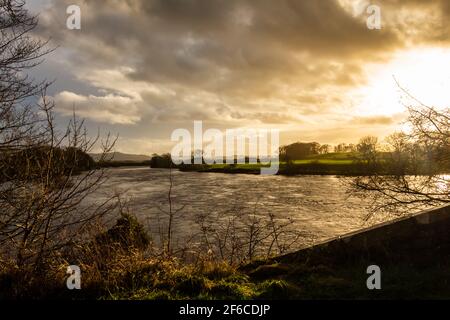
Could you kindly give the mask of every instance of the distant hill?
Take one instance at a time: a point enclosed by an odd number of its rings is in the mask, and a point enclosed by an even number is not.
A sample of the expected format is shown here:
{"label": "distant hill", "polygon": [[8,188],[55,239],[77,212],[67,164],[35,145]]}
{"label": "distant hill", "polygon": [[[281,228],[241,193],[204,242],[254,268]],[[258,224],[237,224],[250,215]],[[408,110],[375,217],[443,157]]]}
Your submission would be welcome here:
{"label": "distant hill", "polygon": [[[105,160],[115,161],[120,162],[137,162],[148,161],[152,158],[150,156],[144,155],[127,154],[119,152],[115,152],[111,153],[108,153]],[[101,154],[92,153],[88,154],[95,160],[93,161],[97,161],[101,158]]]}

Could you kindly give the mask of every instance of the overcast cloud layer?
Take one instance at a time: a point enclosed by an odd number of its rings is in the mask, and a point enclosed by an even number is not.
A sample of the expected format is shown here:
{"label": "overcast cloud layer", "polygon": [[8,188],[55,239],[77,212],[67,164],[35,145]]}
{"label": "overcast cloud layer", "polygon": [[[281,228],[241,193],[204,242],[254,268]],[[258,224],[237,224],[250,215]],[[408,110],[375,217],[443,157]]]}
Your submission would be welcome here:
{"label": "overcast cloud layer", "polygon": [[[71,115],[74,107],[79,115],[88,119],[92,127],[101,127],[114,132],[119,131],[122,139],[118,146],[123,152],[146,153],[169,151],[171,130],[182,127],[191,128],[193,120],[203,120],[207,126],[221,129],[234,127],[277,128],[282,129],[282,143],[310,140],[326,143],[351,142],[365,134],[383,135],[402,119],[402,112],[361,112],[360,105],[364,99],[354,93],[370,81],[370,66],[387,64],[397,53],[419,47],[447,47],[450,42],[450,1],[390,0],[371,2],[382,7],[382,30],[369,30],[366,25],[366,8],[370,1],[324,0],[258,0],[202,0],[114,0],[58,1],[43,0],[31,2],[31,10],[40,12],[39,36],[52,38],[52,43],[59,46],[41,68],[40,74],[57,78],[52,93],[60,117]],[[71,4],[80,4],[82,15],[82,30],[66,29],[66,7]]]}

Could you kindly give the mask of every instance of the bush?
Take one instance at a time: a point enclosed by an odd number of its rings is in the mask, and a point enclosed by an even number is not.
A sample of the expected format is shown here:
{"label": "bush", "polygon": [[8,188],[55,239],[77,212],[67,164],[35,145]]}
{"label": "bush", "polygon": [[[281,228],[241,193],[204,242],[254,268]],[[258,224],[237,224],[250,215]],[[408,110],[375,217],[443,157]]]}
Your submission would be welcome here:
{"label": "bush", "polygon": [[119,245],[123,249],[128,250],[135,249],[146,250],[150,243],[150,238],[146,232],[145,232],[144,228],[135,217],[129,214],[124,213],[118,220],[116,224],[110,229],[103,233],[99,235],[95,238],[95,244],[102,246],[110,246],[115,244]]}

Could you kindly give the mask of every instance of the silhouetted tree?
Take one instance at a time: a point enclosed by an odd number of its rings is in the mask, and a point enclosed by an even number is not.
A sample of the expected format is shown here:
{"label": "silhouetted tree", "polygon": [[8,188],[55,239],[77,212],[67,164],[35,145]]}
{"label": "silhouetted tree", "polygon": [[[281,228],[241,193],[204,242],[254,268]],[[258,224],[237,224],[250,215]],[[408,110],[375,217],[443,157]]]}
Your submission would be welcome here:
{"label": "silhouetted tree", "polygon": [[280,147],[280,158],[282,161],[293,160],[299,160],[311,155],[315,155],[320,153],[320,144],[316,142],[308,143],[302,143],[298,142],[285,146]]}
{"label": "silhouetted tree", "polygon": [[384,209],[394,209],[400,212],[420,209],[426,207],[443,205],[450,203],[450,179],[448,175],[450,171],[450,108],[441,110],[427,106],[415,100],[418,104],[408,107],[409,115],[408,121],[409,127],[408,132],[397,133],[386,139],[391,146],[391,151],[388,155],[383,157],[373,152],[374,140],[369,141],[361,146],[363,152],[367,152],[372,159],[374,154],[377,161],[384,165],[379,167],[379,171],[371,172],[369,176],[359,177],[352,180],[353,191],[365,197],[373,197],[373,211]]}
{"label": "silhouetted tree", "polygon": [[368,136],[361,138],[359,142],[356,147],[357,152],[358,151],[360,159],[366,162],[368,166],[372,165],[376,162],[377,158],[378,146],[378,138],[376,137],[371,136]]}
{"label": "silhouetted tree", "polygon": [[[37,18],[29,15],[24,6],[24,2],[19,0],[0,0],[0,31],[1,35],[0,52],[0,169],[0,181],[9,181],[0,185],[0,264],[5,256],[10,261],[14,261],[22,270],[26,267],[37,268],[47,259],[58,250],[71,243],[73,239],[80,236],[86,225],[105,214],[114,206],[109,198],[100,204],[88,205],[80,209],[79,204],[100,185],[105,179],[105,172],[91,167],[92,163],[88,153],[98,141],[98,137],[89,138],[82,122],[74,116],[65,131],[60,132],[55,127],[54,121],[53,104],[46,95],[48,82],[37,83],[28,77],[28,71],[40,63],[43,56],[50,51],[46,47],[47,42],[34,39],[29,33],[37,27]],[[103,155],[111,149],[113,144],[108,138],[102,143]],[[80,169],[88,170],[80,174]]]}

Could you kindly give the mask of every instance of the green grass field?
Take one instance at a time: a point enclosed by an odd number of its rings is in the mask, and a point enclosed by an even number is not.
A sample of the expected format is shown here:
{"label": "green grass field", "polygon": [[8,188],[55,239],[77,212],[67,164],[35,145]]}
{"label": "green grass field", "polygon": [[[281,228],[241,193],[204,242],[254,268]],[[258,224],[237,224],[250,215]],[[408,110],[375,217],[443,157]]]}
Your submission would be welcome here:
{"label": "green grass field", "polygon": [[[322,174],[327,173],[327,167],[330,174],[338,174],[341,167],[349,167],[355,164],[358,155],[354,153],[331,153],[329,154],[309,156],[304,159],[292,161],[291,166],[298,168],[305,168],[320,167],[320,173]],[[259,172],[260,168],[268,165],[254,164],[237,164],[233,165],[227,164],[219,164],[209,165],[201,168],[199,171],[214,172],[239,173],[254,173]],[[287,167],[287,162],[279,162],[279,166],[282,171]]]}
{"label": "green grass field", "polygon": [[[279,167],[278,174],[283,175],[364,175],[368,174],[368,168],[362,160],[359,153],[333,153],[318,155],[314,155],[308,156],[303,159],[297,159],[288,163],[283,161],[278,163]],[[228,173],[259,174],[261,167],[267,167],[270,165],[244,163],[246,164],[234,164],[192,165],[180,166],[179,170],[184,171],[211,172],[222,173]],[[379,153],[380,163],[384,162],[383,158],[387,157],[387,153]],[[272,162],[272,167],[275,165]]]}
{"label": "green grass field", "polygon": [[[306,157],[305,159],[295,160],[294,159],[293,164],[311,164],[318,163],[327,165],[327,164],[331,165],[340,164],[353,164],[358,158],[358,154],[354,153],[331,153],[329,154],[317,155]],[[258,169],[262,166],[259,164],[237,164],[236,167],[239,168],[256,168]],[[229,164],[214,164],[209,167],[214,168],[220,169],[221,168],[225,168],[229,166]],[[281,165],[285,165],[287,162],[280,162]]]}
{"label": "green grass field", "polygon": [[[354,160],[350,160],[330,159],[305,159],[303,160],[297,160],[293,161],[293,164],[315,164],[334,165],[349,165],[354,163]],[[282,164],[285,164],[283,161]]]}

